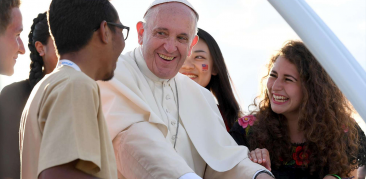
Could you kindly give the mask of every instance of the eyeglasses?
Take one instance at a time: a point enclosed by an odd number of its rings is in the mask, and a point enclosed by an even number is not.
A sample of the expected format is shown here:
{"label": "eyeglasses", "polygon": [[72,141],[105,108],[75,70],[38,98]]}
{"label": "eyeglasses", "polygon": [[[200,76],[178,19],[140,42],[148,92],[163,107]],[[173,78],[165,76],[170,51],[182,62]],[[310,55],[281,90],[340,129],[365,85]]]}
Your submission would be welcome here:
{"label": "eyeglasses", "polygon": [[118,27],[118,28],[122,29],[122,33],[125,38],[124,40],[126,40],[128,38],[129,30],[130,28],[121,24],[119,24],[111,22],[107,22],[107,24]]}
{"label": "eyeglasses", "polygon": [[[130,28],[121,24],[119,24],[111,22],[107,22],[107,24],[118,27],[118,28],[122,29],[122,33],[125,38],[124,40],[126,40],[128,38],[129,30]],[[96,31],[100,28],[99,24],[95,29],[94,27],[94,31]]]}

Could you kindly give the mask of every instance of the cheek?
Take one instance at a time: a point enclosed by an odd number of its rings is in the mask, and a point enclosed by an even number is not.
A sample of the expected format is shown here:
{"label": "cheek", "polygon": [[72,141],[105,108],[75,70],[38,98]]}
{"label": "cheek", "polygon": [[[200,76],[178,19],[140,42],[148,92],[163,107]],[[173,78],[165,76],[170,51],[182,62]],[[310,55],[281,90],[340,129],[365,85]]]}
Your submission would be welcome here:
{"label": "cheek", "polygon": [[201,86],[206,87],[209,83],[211,79],[211,73],[212,67],[210,70],[209,65],[210,64],[201,63],[197,65],[198,68],[200,73],[199,76],[199,83]]}
{"label": "cheek", "polygon": [[210,72],[212,71],[212,67],[208,64],[204,63],[202,63],[200,67],[200,68],[202,72],[203,73],[207,73],[212,74]]}
{"label": "cheek", "polygon": [[293,101],[296,105],[297,106],[301,104],[303,100],[303,95],[301,87],[297,86],[293,86],[292,88],[288,89],[288,92]]}
{"label": "cheek", "polygon": [[272,94],[270,92],[274,82],[274,80],[270,79],[268,79],[267,84],[267,89],[269,94]]}

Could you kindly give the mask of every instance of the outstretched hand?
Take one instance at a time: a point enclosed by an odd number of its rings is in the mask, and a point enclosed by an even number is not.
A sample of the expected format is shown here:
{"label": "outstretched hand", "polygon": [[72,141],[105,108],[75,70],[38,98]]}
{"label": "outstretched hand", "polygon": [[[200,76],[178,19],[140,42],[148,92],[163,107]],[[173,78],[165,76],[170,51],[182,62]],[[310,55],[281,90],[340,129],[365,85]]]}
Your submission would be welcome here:
{"label": "outstretched hand", "polygon": [[271,171],[271,165],[270,158],[268,150],[264,148],[262,149],[257,148],[257,149],[254,150],[250,152],[249,157],[250,160],[263,166],[270,171]]}

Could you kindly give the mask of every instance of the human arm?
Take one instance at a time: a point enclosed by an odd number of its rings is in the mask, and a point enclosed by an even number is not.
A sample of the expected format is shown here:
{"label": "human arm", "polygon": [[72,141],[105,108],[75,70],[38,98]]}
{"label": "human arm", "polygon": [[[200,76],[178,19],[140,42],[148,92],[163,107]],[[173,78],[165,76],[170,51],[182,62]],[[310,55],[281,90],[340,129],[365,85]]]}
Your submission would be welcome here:
{"label": "human arm", "polygon": [[71,179],[97,179],[97,177],[94,177],[81,171],[75,168],[78,162],[78,160],[75,160],[75,161],[65,164],[49,168],[41,172],[38,178],[39,179],[62,179],[66,178]]}
{"label": "human arm", "polygon": [[211,179],[271,179],[275,178],[271,176],[271,172],[267,170],[262,166],[258,164],[253,162],[248,158],[247,158],[243,160],[233,168],[230,170],[223,172],[219,172],[215,171],[209,166],[207,166],[207,167],[204,178]]}
{"label": "human arm", "polygon": [[49,90],[45,90],[45,95],[41,103],[38,120],[42,136],[39,152],[38,167],[38,175],[44,171],[50,168],[63,165],[73,161],[78,160],[77,164],[74,168],[94,176],[99,177],[102,166],[108,170],[113,165],[109,165],[105,162],[106,156],[106,152],[113,153],[112,144],[108,149],[104,143],[111,140],[106,138],[107,133],[102,132],[107,130],[103,128],[104,121],[99,110],[99,101],[98,88],[94,81],[86,81],[82,78],[75,77],[56,86],[48,86]]}
{"label": "human arm", "polygon": [[184,159],[177,154],[172,145],[172,144],[167,141],[162,133],[154,124],[147,122],[140,122],[132,125],[127,129],[116,136],[113,142],[117,163],[118,170],[125,178],[162,178],[160,179],[168,178],[179,178],[185,174],[189,173],[193,173],[193,171],[187,164]]}

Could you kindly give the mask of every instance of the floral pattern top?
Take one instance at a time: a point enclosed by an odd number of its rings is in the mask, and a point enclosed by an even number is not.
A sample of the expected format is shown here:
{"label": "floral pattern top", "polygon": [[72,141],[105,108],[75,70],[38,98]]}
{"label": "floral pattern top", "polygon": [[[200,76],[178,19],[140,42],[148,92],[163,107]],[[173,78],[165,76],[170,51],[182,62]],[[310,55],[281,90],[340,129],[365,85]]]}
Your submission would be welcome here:
{"label": "floral pattern top", "polygon": [[[288,161],[284,161],[280,158],[279,160],[283,163],[279,168],[272,168],[271,172],[275,175],[276,179],[294,179],[292,178],[301,179],[309,179],[318,178],[317,174],[311,175],[308,167],[309,161],[309,157],[312,152],[308,150],[305,152],[304,147],[306,143],[293,143],[291,153],[292,151],[292,159]],[[249,115],[238,119],[230,130],[230,133],[236,142],[240,145],[244,145],[249,147],[248,140],[251,134],[251,127],[256,119],[254,115]],[[360,164],[366,164],[366,150],[365,152],[366,144],[366,137],[363,131],[359,127],[360,145],[360,152],[359,156]]]}

